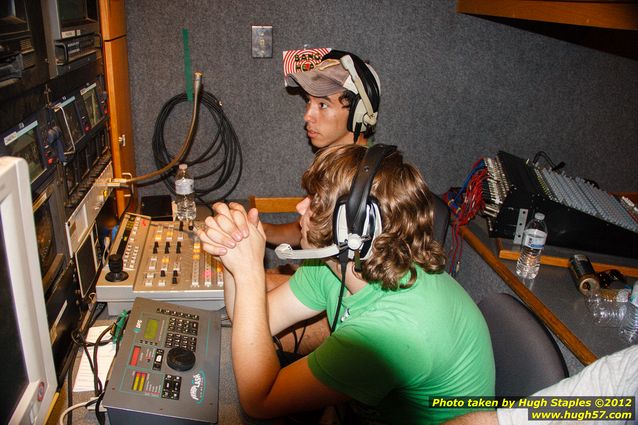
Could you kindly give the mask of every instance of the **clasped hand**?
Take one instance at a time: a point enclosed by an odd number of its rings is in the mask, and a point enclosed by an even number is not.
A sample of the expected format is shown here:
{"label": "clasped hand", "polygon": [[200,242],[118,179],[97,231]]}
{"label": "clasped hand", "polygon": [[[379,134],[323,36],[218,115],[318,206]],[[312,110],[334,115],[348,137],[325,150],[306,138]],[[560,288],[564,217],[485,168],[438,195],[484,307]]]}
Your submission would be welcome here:
{"label": "clasped hand", "polygon": [[199,236],[204,250],[212,255],[219,256],[225,268],[233,275],[250,267],[263,267],[266,239],[263,228],[258,216],[258,211],[254,208],[247,212],[241,204],[233,202],[227,204],[218,202],[213,205],[215,216],[210,216],[205,219],[205,228],[198,231]]}

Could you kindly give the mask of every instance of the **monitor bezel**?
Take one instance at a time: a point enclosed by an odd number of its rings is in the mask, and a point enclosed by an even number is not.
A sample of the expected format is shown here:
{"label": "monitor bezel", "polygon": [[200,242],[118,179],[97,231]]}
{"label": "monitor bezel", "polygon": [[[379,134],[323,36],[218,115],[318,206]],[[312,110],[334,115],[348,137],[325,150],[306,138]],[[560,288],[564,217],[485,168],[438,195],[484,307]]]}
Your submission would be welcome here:
{"label": "monitor bezel", "polygon": [[11,416],[10,423],[25,423],[44,424],[55,398],[57,381],[48,328],[46,309],[38,259],[34,220],[32,213],[31,189],[27,163],[23,158],[7,157],[0,157],[0,211],[5,245],[12,248],[5,250],[9,267],[10,284],[12,289],[15,307],[18,314],[18,326],[28,378],[28,383],[24,392],[18,396],[18,402]]}

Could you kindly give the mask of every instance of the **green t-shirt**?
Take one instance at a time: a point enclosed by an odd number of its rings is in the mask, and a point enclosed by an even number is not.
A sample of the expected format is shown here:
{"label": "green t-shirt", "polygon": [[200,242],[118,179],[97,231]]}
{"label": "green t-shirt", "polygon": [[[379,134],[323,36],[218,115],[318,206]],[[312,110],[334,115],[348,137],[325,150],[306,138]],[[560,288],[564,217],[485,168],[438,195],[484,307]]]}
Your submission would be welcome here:
{"label": "green t-shirt", "polygon": [[[465,397],[494,395],[495,370],[489,331],[482,315],[474,302],[460,285],[448,273],[428,274],[417,266],[417,279],[411,287],[394,291],[385,291],[377,284],[369,284],[354,295],[346,293],[343,299],[339,322],[334,333],[308,357],[309,366],[315,377],[325,384],[380,412],[383,421],[402,424],[423,424],[438,423],[471,410],[458,408],[429,408],[429,401],[431,396]],[[306,306],[319,311],[325,310],[329,321],[333,322],[341,282],[321,260],[305,262],[290,280],[291,289],[297,298]]]}

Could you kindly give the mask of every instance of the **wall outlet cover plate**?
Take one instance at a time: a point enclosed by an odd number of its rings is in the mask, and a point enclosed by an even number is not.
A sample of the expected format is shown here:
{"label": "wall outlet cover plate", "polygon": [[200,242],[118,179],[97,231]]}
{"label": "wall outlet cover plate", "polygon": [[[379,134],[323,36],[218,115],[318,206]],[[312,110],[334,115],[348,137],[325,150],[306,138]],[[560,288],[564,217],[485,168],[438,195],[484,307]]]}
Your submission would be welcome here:
{"label": "wall outlet cover plate", "polygon": [[272,58],[272,26],[252,26],[252,58]]}

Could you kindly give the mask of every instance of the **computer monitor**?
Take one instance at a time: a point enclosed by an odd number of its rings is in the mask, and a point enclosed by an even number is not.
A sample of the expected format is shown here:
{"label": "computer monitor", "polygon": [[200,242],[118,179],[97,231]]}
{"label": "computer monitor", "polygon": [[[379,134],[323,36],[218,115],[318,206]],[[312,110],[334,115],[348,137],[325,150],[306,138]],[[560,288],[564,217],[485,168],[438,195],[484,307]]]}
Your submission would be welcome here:
{"label": "computer monitor", "polygon": [[[0,5],[0,104],[12,98],[30,90],[43,83],[49,78],[48,67],[45,61],[46,57],[46,50],[40,2],[27,0],[1,0]],[[17,117],[3,122],[13,122],[21,119]],[[3,109],[3,115],[13,115],[12,111],[6,114]]]}
{"label": "computer monitor", "polygon": [[49,66],[49,71],[52,77],[60,75],[79,68],[101,56],[101,48],[99,38],[99,10],[98,0],[47,0],[42,2],[45,29],[48,34],[47,43]]}
{"label": "computer monitor", "polygon": [[0,424],[44,424],[54,399],[57,383],[48,329],[46,310],[38,259],[38,253],[32,207],[29,167],[25,159],[5,156],[0,158],[0,309],[2,316],[0,323],[0,357],[3,367],[0,377]]}

